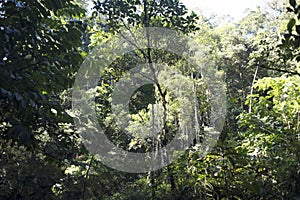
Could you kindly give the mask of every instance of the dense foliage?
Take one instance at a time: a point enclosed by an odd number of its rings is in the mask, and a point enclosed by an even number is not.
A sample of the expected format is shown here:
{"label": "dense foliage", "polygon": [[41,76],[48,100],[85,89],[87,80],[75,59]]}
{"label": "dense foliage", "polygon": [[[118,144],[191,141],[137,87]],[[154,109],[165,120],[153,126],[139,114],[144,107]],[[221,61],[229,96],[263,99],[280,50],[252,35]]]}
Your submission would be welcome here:
{"label": "dense foliage", "polygon": [[[178,0],[102,0],[92,1],[93,9],[87,8],[81,1],[71,0],[2,0],[0,4],[0,143],[0,199],[293,199],[300,195],[300,20],[300,4],[295,0],[284,1],[276,0],[269,1],[268,9],[257,8],[238,22],[226,22],[207,18],[198,13],[191,12]],[[186,43],[184,49],[201,49],[201,54],[193,51],[192,55],[200,66],[191,66],[181,57],[173,53],[156,49],[140,49],[122,56],[103,69],[100,80],[96,88],[97,94],[95,101],[99,122],[105,129],[105,134],[117,145],[131,152],[145,152],[160,148],[170,142],[180,127],[178,110],[182,109],[177,99],[172,96],[168,89],[157,82],[140,87],[131,98],[129,111],[134,123],[128,125],[127,130],[138,132],[141,125],[151,122],[151,114],[166,116],[162,122],[163,127],[156,140],[129,137],[116,126],[111,109],[111,100],[116,84],[126,72],[138,63],[148,63],[149,69],[154,70],[152,63],[162,62],[181,72],[194,87],[187,90],[195,93],[195,100],[200,102],[195,111],[197,135],[193,145],[180,158],[170,165],[154,172],[135,174],[120,172],[105,166],[86,149],[80,136],[81,132],[75,128],[72,117],[77,117],[71,110],[72,88],[76,74],[86,56],[100,44],[111,39],[123,30],[134,31],[142,27],[163,27],[178,31],[194,39],[200,46]],[[225,81],[226,85],[218,84],[227,91],[227,110],[224,128],[216,144],[209,153],[202,157],[201,137],[209,126],[211,93],[203,78],[201,71],[201,65],[213,66],[213,75]],[[174,79],[170,85],[175,85],[182,81]],[[154,102],[161,107],[160,111],[153,106]],[[182,97],[181,101],[188,100]]]}

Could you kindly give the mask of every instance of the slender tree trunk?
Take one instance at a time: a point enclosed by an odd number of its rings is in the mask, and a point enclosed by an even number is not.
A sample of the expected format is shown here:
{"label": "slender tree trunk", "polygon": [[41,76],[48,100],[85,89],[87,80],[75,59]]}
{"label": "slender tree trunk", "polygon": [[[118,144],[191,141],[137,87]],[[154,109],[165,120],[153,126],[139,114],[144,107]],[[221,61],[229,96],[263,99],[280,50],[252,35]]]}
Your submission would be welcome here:
{"label": "slender tree trunk", "polygon": [[[166,105],[167,104],[166,97],[166,91],[163,91],[163,90],[157,79],[154,66],[153,67],[153,62],[151,54],[150,37],[149,31],[150,30],[146,29],[147,44],[148,46],[146,56],[146,60],[151,71],[152,71],[153,77],[154,82],[157,88],[162,101],[164,117],[163,115],[163,127],[160,135],[158,135],[158,141],[157,148],[159,148],[159,145],[166,145],[166,114],[167,110]],[[143,4],[144,18],[143,23],[146,28],[150,27],[150,16],[149,18],[150,13],[148,13],[148,2],[147,0],[143,0]],[[152,199],[155,199],[155,172],[151,172],[151,176],[152,194]],[[173,175],[169,174],[168,172],[170,183],[171,183],[171,187],[175,189],[176,187]],[[162,154],[162,163],[163,161],[163,156],[167,156]],[[154,148],[151,150],[154,151]]]}
{"label": "slender tree trunk", "polygon": [[252,111],[252,97],[254,85],[258,71],[258,67],[257,65],[256,71],[255,71],[252,83],[251,87],[250,96],[249,111],[250,114]]}
{"label": "slender tree trunk", "polygon": [[94,157],[92,155],[92,157],[89,164],[87,171],[84,178],[83,188],[82,195],[82,199],[85,200],[85,196],[86,186],[87,181],[91,166],[92,166],[93,161]]}
{"label": "slender tree trunk", "polygon": [[[147,45],[148,46],[146,55],[145,56],[146,62],[147,62],[149,67],[152,71],[153,75],[155,76],[154,70],[152,64],[151,53],[149,33],[148,29],[146,29]],[[147,8],[148,4],[147,0],[143,0],[143,4],[144,18],[143,23],[145,28],[149,27],[148,10]],[[156,198],[155,189],[156,189],[155,184],[155,173],[156,172],[152,171],[150,173],[151,192],[151,197],[153,200]],[[155,145],[154,142],[154,126],[153,124],[152,131],[152,153],[153,158],[151,159],[155,159],[154,156]],[[152,104],[152,112],[154,118],[154,107]],[[154,77],[154,80],[156,80],[156,77]]]}

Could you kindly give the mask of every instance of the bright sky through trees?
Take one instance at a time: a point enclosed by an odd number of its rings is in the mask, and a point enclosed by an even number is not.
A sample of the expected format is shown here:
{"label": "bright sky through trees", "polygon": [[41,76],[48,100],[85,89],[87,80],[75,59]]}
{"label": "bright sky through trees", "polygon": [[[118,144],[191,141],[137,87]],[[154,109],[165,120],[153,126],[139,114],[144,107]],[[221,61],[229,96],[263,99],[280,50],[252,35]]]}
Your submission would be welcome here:
{"label": "bright sky through trees", "polygon": [[204,15],[208,16],[212,14],[216,14],[219,16],[225,15],[229,15],[233,17],[236,21],[244,16],[245,16],[245,10],[249,8],[249,9],[253,10],[254,9],[258,6],[263,6],[266,2],[266,0],[207,0],[182,0],[180,1],[190,9],[200,9],[203,13]]}

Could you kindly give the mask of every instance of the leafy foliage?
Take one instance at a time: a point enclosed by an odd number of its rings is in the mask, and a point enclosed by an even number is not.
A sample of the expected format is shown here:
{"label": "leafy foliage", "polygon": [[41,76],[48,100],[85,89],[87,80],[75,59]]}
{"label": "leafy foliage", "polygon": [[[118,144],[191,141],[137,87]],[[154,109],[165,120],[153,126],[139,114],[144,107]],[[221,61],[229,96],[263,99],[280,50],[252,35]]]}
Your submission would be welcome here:
{"label": "leafy foliage", "polygon": [[[34,0],[5,0],[0,2],[0,138],[0,199],[293,199],[300,192],[300,129],[300,81],[299,77],[300,15],[300,5],[296,0],[282,1],[271,1],[271,11],[260,9],[249,11],[247,16],[238,22],[232,22],[217,26],[210,20],[201,15],[190,12],[179,0],[111,0],[95,1],[91,16],[87,17],[83,3],[79,1],[55,0],[38,1]],[[201,136],[177,161],[166,167],[151,173],[139,174],[129,174],[113,170],[105,166],[85,149],[71,118],[75,114],[70,112],[70,102],[73,80],[87,52],[124,29],[131,31],[143,27],[151,26],[168,28],[181,31],[195,39],[201,46],[185,45],[191,49],[201,49],[201,53],[193,52],[196,60],[204,66],[210,63],[218,70],[215,75],[226,80],[227,103],[228,109],[225,127],[217,144],[206,156],[202,157]],[[140,49],[134,52],[124,55],[103,70],[102,78],[97,87],[96,106],[99,122],[105,128],[106,134],[113,142],[127,150],[135,152],[152,151],[152,140],[141,140],[127,136],[116,126],[111,113],[111,97],[117,81],[137,63],[164,62],[190,79],[193,83],[196,98],[200,103],[197,112],[201,119],[199,129],[200,137],[208,123],[210,114],[210,95],[201,75],[200,68],[188,66],[185,60],[169,52],[155,49]],[[152,108],[158,116],[164,111],[168,116],[161,139],[156,141],[157,146],[164,145],[172,140],[178,126],[178,112],[180,105],[177,99],[164,87],[158,84],[148,84],[135,91],[130,100],[130,114],[134,122],[128,126],[128,130],[137,131],[140,126],[151,121]],[[150,106],[154,104],[168,109],[158,109]],[[171,84],[176,85],[178,81],[174,80]]]}
{"label": "leafy foliage", "polygon": [[95,8],[97,12],[93,12],[96,17],[98,14],[103,21],[102,23],[106,31],[117,31],[122,27],[128,29],[139,27],[162,27],[180,30],[186,33],[191,32],[196,29],[195,20],[197,19],[197,15],[193,12],[189,15],[186,7],[178,0],[164,0],[160,1],[138,0],[106,0],[104,1],[95,1]]}
{"label": "leafy foliage", "polygon": [[81,34],[84,29],[83,24],[79,19],[84,16],[84,10],[72,1],[22,1],[8,0],[0,2],[0,36],[1,40],[0,55],[1,59],[0,68],[1,74],[0,78],[1,114],[0,120],[1,126],[0,132],[1,138],[1,168],[3,169],[1,178],[3,187],[3,194],[1,191],[1,198],[28,198],[40,199],[45,195],[53,199],[52,185],[63,176],[63,171],[59,168],[64,165],[64,159],[72,159],[79,151],[80,147],[76,141],[78,137],[74,133],[70,120],[61,104],[60,96],[64,90],[71,86],[73,76],[82,59],[78,48],[81,46]]}

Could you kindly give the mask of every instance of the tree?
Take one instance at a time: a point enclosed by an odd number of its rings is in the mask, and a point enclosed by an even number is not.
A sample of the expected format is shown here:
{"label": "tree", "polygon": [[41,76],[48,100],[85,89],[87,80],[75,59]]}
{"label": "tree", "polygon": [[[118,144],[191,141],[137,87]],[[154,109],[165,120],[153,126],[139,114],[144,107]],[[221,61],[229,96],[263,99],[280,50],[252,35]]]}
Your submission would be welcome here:
{"label": "tree", "polygon": [[95,1],[95,10],[94,15],[99,16],[102,20],[102,24],[105,30],[114,32],[117,31],[122,27],[128,29],[134,29],[138,27],[162,27],[180,30],[186,33],[191,32],[196,29],[195,22],[197,18],[196,14],[192,12],[189,16],[187,9],[180,1],[176,0],[166,1],[164,0],[160,1],[138,0],[106,0],[104,1]]}
{"label": "tree", "polygon": [[[102,75],[102,84],[99,85],[100,89],[99,102],[111,103],[106,99],[112,95],[111,94],[115,87],[114,82],[117,82],[123,74],[137,64],[142,63],[146,63],[148,70],[149,68],[153,75],[154,84],[146,85],[139,89],[133,96],[131,105],[132,115],[134,123],[126,129],[135,130],[141,120],[143,123],[151,121],[151,112],[154,112],[155,107],[148,106],[148,104],[160,104],[163,110],[162,116],[166,116],[163,120],[162,125],[163,127],[154,144],[151,138],[144,141],[136,141],[136,139],[126,138],[126,135],[119,131],[111,121],[110,127],[106,127],[108,135],[111,139],[118,138],[117,144],[121,145],[127,149],[135,152],[146,151],[166,145],[174,136],[176,129],[176,120],[175,111],[178,107],[175,100],[167,89],[160,84],[156,76],[157,72],[154,63],[159,63],[164,62],[176,69],[177,68],[185,75],[190,76],[193,71],[186,66],[186,62],[177,55],[157,49],[150,48],[151,36],[150,29],[145,29],[145,35],[147,39],[147,48],[143,49],[138,49],[132,54],[125,55],[121,58],[113,62],[109,69],[105,70],[107,72]],[[134,35],[134,31],[141,27],[162,27],[181,31],[185,34],[197,29],[195,25],[197,17],[194,13],[188,14],[187,9],[178,0],[170,1],[118,1],[113,0],[109,1],[95,1],[95,8],[94,16],[98,17],[98,21],[104,32],[108,32],[112,34],[120,32],[122,28],[127,30],[130,34]],[[111,115],[107,114],[112,111],[103,107],[97,111],[101,114],[102,121],[112,120]],[[171,189],[175,192],[176,186],[175,179],[172,171],[168,167],[167,172]],[[156,198],[155,173],[151,173],[152,198]],[[147,102],[139,100],[148,98]],[[155,111],[155,115],[161,114]],[[129,39],[124,36],[125,41]]]}
{"label": "tree", "polygon": [[29,199],[54,198],[54,194],[50,188],[64,176],[62,166],[66,165],[65,159],[73,159],[81,148],[75,141],[76,137],[70,123],[70,119],[66,114],[61,102],[60,97],[66,89],[72,85],[72,78],[82,59],[80,52],[82,32],[85,28],[83,22],[78,19],[83,17],[85,11],[73,1],[58,0],[54,1],[26,1],[5,0],[0,2],[0,36],[1,40],[0,49],[0,97],[0,109],[1,115],[0,119],[1,167],[1,179],[6,187],[1,188],[1,198],[24,198]]}
{"label": "tree", "polygon": [[[1,36],[3,43],[1,43],[1,94],[3,98],[1,100],[1,113],[3,113],[1,121],[13,125],[10,135],[15,135],[17,138],[19,133],[14,133],[13,128],[20,127],[29,135],[26,136],[18,142],[28,145],[33,137],[34,132],[41,128],[47,128],[50,124],[55,130],[58,122],[55,118],[63,118],[63,111],[58,101],[60,93],[67,87],[70,87],[72,83],[71,79],[67,77],[72,75],[82,59],[78,49],[81,45],[81,32],[84,28],[82,22],[75,19],[83,15],[83,10],[72,2],[60,1],[53,2],[45,1],[44,3],[27,1],[20,2],[10,1],[6,1],[1,4],[1,25]],[[28,116],[28,112],[33,114]]]}
{"label": "tree", "polygon": [[[289,2],[290,6],[287,8],[288,12],[292,13],[293,15],[287,25],[287,32],[282,40],[282,44],[280,46],[285,52],[288,57],[291,61],[295,61],[299,62],[300,60],[299,54],[300,40],[300,27],[299,22],[298,22],[300,18],[299,3],[298,3],[294,0],[290,0]],[[299,69],[297,68],[293,70],[297,71],[294,73],[298,75],[299,75]]]}
{"label": "tree", "polygon": [[[297,1],[276,0],[269,2],[270,9],[249,11],[247,16],[237,23],[229,22],[220,26],[202,16],[188,11],[179,0],[95,0],[93,12],[90,18],[86,17],[82,0],[28,1],[6,0],[0,2],[0,63],[0,167],[0,199],[262,199],[292,199],[300,189],[299,120],[300,101],[299,58],[299,5]],[[184,121],[191,119],[196,138],[191,146],[180,158],[164,168],[150,173],[130,174],[111,169],[99,161],[83,143],[86,138],[81,137],[90,125],[88,120],[79,128],[74,126],[79,114],[71,110],[71,93],[79,89],[73,86],[75,76],[83,71],[78,69],[88,52],[97,52],[98,44],[107,57],[90,54],[84,64],[93,64],[93,59],[103,60],[96,86],[87,91],[92,93],[91,102],[85,95],[79,97],[81,101],[92,103],[95,108],[98,122],[111,142],[130,153],[144,153],[160,149],[173,140]],[[203,71],[216,78],[213,89],[226,88],[228,111],[224,129],[216,145],[203,157],[203,144],[213,116],[211,106],[215,94],[207,83]],[[129,121],[123,129],[117,119],[118,100],[128,96],[128,85],[121,87],[119,82],[128,83],[131,78],[129,74],[139,79],[141,74],[155,81],[137,88],[129,98]],[[109,44],[116,50],[135,44],[130,43],[135,35],[138,40],[144,41],[144,45],[116,58],[107,67],[104,62],[114,57],[114,52],[108,54]],[[168,41],[192,58],[199,66],[190,64],[183,56],[164,49],[158,49],[154,38],[163,38],[160,45],[169,46],[163,41]],[[156,36],[149,27],[166,28],[183,33],[179,37],[166,31]],[[151,129],[154,121],[163,126],[161,130]],[[144,66],[139,75],[135,70],[137,64]],[[176,96],[176,89],[183,87],[181,96]],[[186,35],[192,37],[195,41],[184,40]],[[162,152],[162,159],[172,154]],[[117,37],[124,43],[116,45]],[[137,134],[126,134],[143,132],[147,137]],[[89,119],[89,112],[82,119]],[[227,81],[225,86],[222,81],[222,77]],[[183,109],[193,104],[192,109]],[[185,116],[181,110],[188,111]]]}
{"label": "tree", "polygon": [[299,140],[298,136],[299,130],[299,76],[288,77],[283,76],[276,78],[265,78],[258,80],[254,87],[257,89],[257,92],[248,96],[247,104],[252,103],[253,108],[251,113],[244,113],[239,116],[239,124],[244,130],[244,135],[241,142],[240,150],[244,149],[249,160],[248,163],[249,170],[256,171],[257,176],[257,180],[253,182],[256,188],[264,188],[260,192],[260,196],[270,196],[270,189],[274,197],[278,195],[283,198],[290,198],[298,191],[299,179]]}

